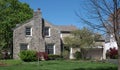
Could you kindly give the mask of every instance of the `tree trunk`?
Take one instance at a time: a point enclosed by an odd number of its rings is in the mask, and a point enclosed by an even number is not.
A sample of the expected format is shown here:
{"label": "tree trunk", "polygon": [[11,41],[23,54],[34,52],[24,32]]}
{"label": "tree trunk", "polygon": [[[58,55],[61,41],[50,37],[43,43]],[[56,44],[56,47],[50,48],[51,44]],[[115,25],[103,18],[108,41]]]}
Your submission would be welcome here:
{"label": "tree trunk", "polygon": [[120,44],[118,44],[118,70],[120,70]]}
{"label": "tree trunk", "polygon": [[117,43],[118,51],[118,70],[120,70],[120,42],[119,35],[116,34],[115,37]]}

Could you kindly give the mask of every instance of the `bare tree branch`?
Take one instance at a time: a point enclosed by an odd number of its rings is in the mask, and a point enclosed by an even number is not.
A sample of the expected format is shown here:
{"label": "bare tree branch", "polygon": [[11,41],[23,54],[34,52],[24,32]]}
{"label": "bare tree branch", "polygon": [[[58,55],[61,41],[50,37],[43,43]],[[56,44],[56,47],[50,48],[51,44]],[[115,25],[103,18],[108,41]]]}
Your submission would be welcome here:
{"label": "bare tree branch", "polygon": [[[88,12],[85,17],[83,17],[78,13],[75,14],[81,19],[79,20],[83,21],[81,22],[84,23],[93,28],[107,33],[114,35],[114,37],[116,41],[118,48],[118,59],[119,57],[118,64],[119,62],[118,70],[120,70],[120,0],[89,0],[90,2],[86,8],[87,8],[86,11],[88,11]],[[97,23],[94,21],[98,21]],[[92,12],[89,12],[90,11]]]}

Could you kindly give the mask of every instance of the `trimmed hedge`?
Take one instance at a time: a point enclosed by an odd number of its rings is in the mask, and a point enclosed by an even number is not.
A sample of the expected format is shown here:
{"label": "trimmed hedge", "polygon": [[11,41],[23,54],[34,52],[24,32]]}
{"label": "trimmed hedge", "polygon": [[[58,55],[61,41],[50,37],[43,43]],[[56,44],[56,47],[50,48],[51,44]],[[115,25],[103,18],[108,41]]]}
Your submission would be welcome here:
{"label": "trimmed hedge", "polygon": [[25,51],[21,51],[19,55],[19,56],[21,59],[22,60],[26,62],[36,61],[37,59],[36,55],[36,51],[30,50],[23,50]]}
{"label": "trimmed hedge", "polygon": [[50,54],[48,56],[50,61],[51,60],[57,60],[61,59],[61,56],[60,55],[56,55]]}
{"label": "trimmed hedge", "polygon": [[54,55],[52,54],[48,55],[47,53],[43,52],[38,52],[31,50],[23,50],[25,51],[21,51],[19,55],[19,57],[20,57],[22,61],[28,62],[37,61],[38,59],[41,60],[49,60],[47,59],[52,60],[59,60],[63,58],[59,55]]}

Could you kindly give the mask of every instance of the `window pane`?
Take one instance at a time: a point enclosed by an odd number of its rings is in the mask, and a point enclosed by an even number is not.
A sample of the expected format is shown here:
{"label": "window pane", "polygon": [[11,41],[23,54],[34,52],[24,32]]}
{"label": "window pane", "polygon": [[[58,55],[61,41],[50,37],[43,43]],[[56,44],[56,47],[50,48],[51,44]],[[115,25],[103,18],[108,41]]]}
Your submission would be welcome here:
{"label": "window pane", "polygon": [[46,50],[45,48],[46,53],[50,54],[54,54],[53,50],[55,49],[53,49],[54,45],[53,44],[50,44],[46,45]]}
{"label": "window pane", "polygon": [[49,27],[45,27],[45,33],[44,31],[45,36],[49,36]]}
{"label": "window pane", "polygon": [[31,28],[30,27],[26,27],[26,32],[25,30],[26,34],[27,35],[31,35]]}
{"label": "window pane", "polygon": [[27,50],[27,48],[28,44],[20,44],[20,50]]}

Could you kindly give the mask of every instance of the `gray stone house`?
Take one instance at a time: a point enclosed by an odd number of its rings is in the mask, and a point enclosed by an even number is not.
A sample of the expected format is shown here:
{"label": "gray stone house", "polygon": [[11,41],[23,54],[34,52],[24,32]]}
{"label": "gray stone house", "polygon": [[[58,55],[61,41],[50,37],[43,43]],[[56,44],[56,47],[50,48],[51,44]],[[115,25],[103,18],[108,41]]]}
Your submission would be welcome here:
{"label": "gray stone house", "polygon": [[67,36],[71,33],[70,32],[77,29],[76,27],[71,25],[72,26],[56,26],[51,24],[42,18],[41,12],[40,10],[36,10],[38,11],[34,12],[33,16],[34,17],[24,23],[19,25],[16,25],[16,28],[14,29],[13,36],[13,58],[15,59],[19,59],[19,56],[18,55],[21,50],[33,50],[43,52],[47,52],[45,53],[51,54],[60,55],[62,50],[62,41],[63,37]]}

